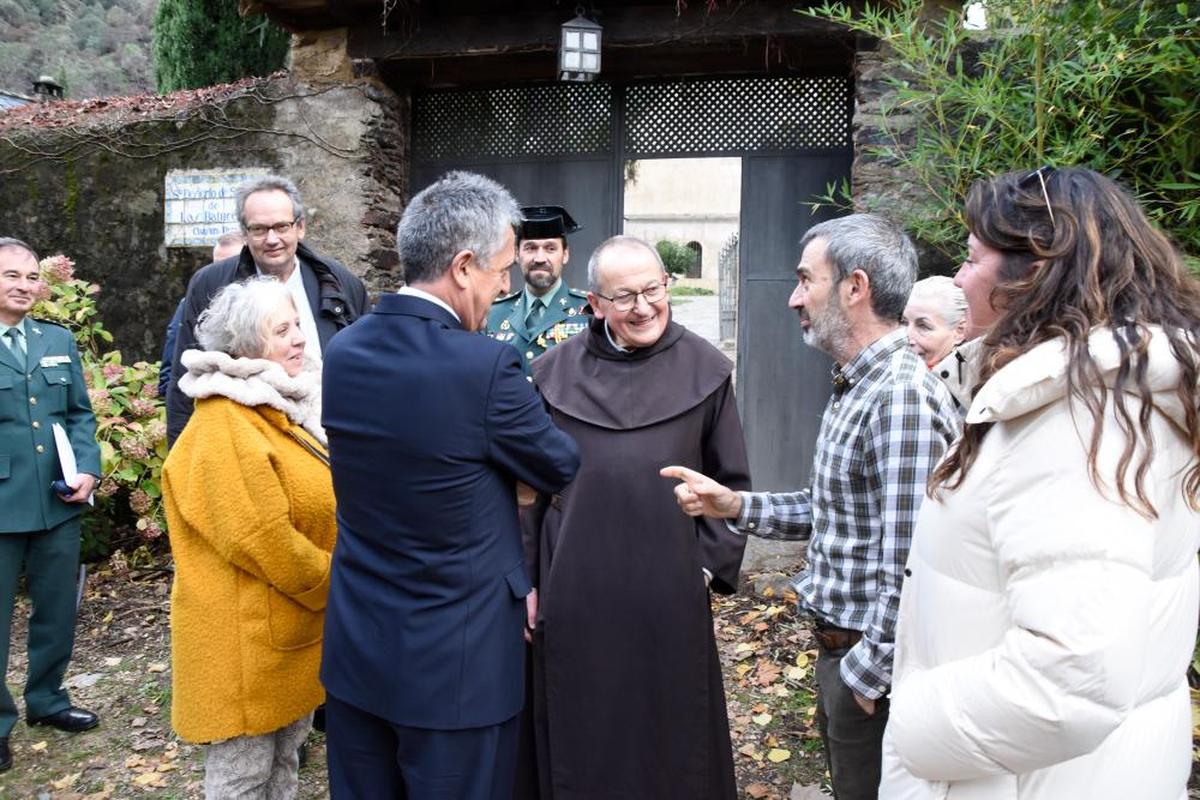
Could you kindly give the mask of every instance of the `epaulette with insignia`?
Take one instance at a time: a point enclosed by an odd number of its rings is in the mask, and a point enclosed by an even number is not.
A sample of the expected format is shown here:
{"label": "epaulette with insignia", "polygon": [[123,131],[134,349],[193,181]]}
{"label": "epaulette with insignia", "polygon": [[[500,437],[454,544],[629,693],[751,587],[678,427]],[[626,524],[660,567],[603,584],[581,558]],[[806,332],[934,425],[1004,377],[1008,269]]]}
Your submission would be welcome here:
{"label": "epaulette with insignia", "polygon": [[517,290],[505,296],[499,298],[494,301],[493,305],[506,302],[518,298],[521,294],[523,290]]}
{"label": "epaulette with insignia", "polygon": [[587,292],[583,290],[573,289],[575,288],[569,288],[568,293],[573,296],[586,300],[587,298]]}
{"label": "epaulette with insignia", "polygon": [[28,317],[32,322],[59,328],[69,332],[71,330],[61,323],[50,319],[32,317]]}

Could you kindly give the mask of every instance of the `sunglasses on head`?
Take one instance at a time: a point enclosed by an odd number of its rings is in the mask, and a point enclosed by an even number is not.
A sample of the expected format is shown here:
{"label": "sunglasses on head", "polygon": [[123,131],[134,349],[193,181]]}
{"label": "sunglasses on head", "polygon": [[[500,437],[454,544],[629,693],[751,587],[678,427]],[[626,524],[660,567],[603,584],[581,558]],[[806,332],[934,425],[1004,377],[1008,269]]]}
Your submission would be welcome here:
{"label": "sunglasses on head", "polygon": [[1032,180],[1036,177],[1042,193],[1050,219],[1052,227],[1055,223],[1053,210],[1048,193],[1046,181],[1046,177],[1052,174],[1057,170],[1053,167],[1045,164],[1018,181],[1018,185],[1022,187],[1032,184]]}

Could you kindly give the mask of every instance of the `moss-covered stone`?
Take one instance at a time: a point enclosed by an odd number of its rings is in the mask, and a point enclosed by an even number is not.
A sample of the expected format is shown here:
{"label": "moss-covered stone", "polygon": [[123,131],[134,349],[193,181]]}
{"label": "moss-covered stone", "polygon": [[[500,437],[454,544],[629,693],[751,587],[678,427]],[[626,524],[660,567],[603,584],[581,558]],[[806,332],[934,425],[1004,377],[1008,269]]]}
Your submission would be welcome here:
{"label": "moss-covered stone", "polygon": [[44,255],[62,252],[76,260],[78,275],[101,286],[99,313],[128,361],[158,359],[165,326],[193,270],[210,262],[209,248],[165,248],[163,187],[168,170],[262,167],[294,179],[312,213],[305,240],[318,251],[339,259],[370,282],[392,283],[395,265],[386,255],[407,179],[407,163],[396,163],[407,127],[404,102],[372,85],[369,92],[359,83],[314,88],[279,78],[255,83],[215,100],[210,89],[193,94],[188,102],[157,113],[116,115],[109,109],[77,111],[64,107],[70,124],[7,126],[0,130],[0,185],[18,190],[0,192],[0,234],[23,238]]}

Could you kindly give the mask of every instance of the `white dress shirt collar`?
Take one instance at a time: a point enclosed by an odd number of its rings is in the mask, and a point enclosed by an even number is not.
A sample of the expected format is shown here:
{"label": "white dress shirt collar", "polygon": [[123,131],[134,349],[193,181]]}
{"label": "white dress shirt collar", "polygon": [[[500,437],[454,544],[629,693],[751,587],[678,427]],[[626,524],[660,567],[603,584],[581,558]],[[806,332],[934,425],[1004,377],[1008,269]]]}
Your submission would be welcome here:
{"label": "white dress shirt collar", "polygon": [[442,299],[428,292],[408,286],[398,289],[397,294],[402,295],[418,297],[433,303],[441,307],[454,316],[455,320],[461,322],[461,320],[457,313]]}

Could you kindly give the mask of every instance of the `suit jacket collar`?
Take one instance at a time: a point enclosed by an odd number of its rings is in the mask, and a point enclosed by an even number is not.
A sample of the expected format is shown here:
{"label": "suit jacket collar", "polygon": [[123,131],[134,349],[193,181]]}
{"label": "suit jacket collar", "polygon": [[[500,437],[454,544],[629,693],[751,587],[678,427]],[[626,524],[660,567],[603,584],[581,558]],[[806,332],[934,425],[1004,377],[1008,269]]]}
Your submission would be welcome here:
{"label": "suit jacket collar", "polygon": [[49,344],[44,334],[43,327],[26,316],[22,321],[20,327],[24,335],[26,368],[22,371],[19,367],[15,357],[7,343],[0,343],[0,362],[21,374],[25,374],[33,371],[47,351]]}
{"label": "suit jacket collar", "polygon": [[26,361],[27,371],[32,372],[49,349],[50,343],[42,326],[26,317],[25,322],[26,344]]}
{"label": "suit jacket collar", "polygon": [[373,310],[374,314],[400,315],[416,317],[438,322],[448,328],[457,329],[462,329],[461,323],[447,310],[432,302],[416,296],[390,293],[381,297]]}
{"label": "suit jacket collar", "polygon": [[525,325],[526,310],[524,297],[522,296],[514,303],[507,320],[513,331],[524,340],[529,338]]}

